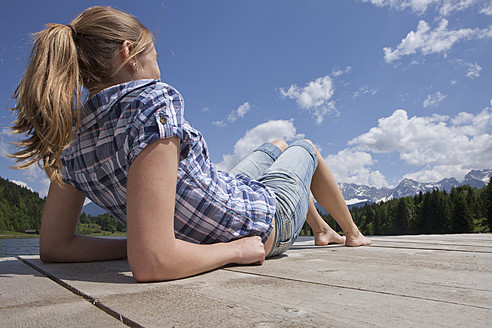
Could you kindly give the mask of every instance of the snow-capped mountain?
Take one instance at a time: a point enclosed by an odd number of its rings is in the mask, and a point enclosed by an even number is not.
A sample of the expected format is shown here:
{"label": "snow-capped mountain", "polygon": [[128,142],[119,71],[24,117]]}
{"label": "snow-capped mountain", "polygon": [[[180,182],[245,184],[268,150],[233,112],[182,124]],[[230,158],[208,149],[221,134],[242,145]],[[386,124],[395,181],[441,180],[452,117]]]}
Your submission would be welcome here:
{"label": "snow-capped mountain", "polygon": [[388,198],[392,193],[393,189],[383,188],[370,187],[365,185],[361,185],[350,183],[351,184],[344,183],[340,183],[339,186],[346,201],[348,205],[369,202],[379,202],[383,200],[390,200]]}
{"label": "snow-capped mountain", "polygon": [[409,179],[403,179],[396,188],[378,188],[354,184],[340,183],[339,185],[348,206],[353,206],[362,205],[366,203],[376,203],[402,197],[412,196],[422,191],[423,193],[436,189],[449,191],[454,187],[464,185],[468,185],[472,187],[481,188],[487,184],[492,174],[492,169],[487,169],[483,170],[472,170],[466,175],[464,180],[460,182],[454,178],[447,178],[437,182],[431,182],[425,183],[419,182]]}
{"label": "snow-capped mountain", "polygon": [[466,175],[464,180],[462,184],[470,185],[472,187],[481,188],[487,184],[488,184],[489,180],[492,175],[492,170],[490,169],[486,169],[488,170],[473,170],[471,171]]}

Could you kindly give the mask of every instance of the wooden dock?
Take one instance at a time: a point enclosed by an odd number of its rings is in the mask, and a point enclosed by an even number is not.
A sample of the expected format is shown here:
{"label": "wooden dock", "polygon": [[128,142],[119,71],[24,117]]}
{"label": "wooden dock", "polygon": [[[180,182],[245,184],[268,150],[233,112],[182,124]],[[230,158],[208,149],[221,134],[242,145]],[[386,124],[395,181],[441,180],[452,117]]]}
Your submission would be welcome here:
{"label": "wooden dock", "polygon": [[36,255],[16,258],[0,258],[0,327],[277,327],[490,327],[492,323],[492,234],[465,234],[460,235],[429,235],[373,237],[373,245],[369,247],[351,248],[338,245],[315,247],[312,241],[298,242],[283,256],[268,260],[261,266],[231,266],[182,280],[154,283],[138,283],[132,278],[127,260],[77,264],[43,264]]}

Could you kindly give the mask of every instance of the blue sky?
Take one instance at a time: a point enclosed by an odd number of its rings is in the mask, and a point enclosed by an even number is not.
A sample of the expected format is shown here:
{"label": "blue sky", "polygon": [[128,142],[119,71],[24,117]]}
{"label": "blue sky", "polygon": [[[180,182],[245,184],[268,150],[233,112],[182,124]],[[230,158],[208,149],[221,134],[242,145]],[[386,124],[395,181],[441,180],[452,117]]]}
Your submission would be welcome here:
{"label": "blue sky", "polygon": [[404,176],[424,182],[450,177],[462,179],[469,170],[492,168],[492,0],[319,0],[177,1],[19,1],[0,3],[0,102],[0,176],[28,186],[42,195],[46,194],[49,182],[38,167],[23,171],[8,169],[14,163],[4,155],[15,150],[9,143],[15,139],[7,129],[15,117],[6,109],[13,106],[12,95],[23,71],[30,51],[29,36],[48,23],[68,24],[81,10],[94,5],[110,5],[131,13],[158,36],[156,43],[163,80],[177,88],[184,95],[186,119],[205,135],[213,162],[227,170],[261,143],[279,138],[287,141],[300,137],[309,138],[318,146],[338,180],[380,187],[396,185]]}

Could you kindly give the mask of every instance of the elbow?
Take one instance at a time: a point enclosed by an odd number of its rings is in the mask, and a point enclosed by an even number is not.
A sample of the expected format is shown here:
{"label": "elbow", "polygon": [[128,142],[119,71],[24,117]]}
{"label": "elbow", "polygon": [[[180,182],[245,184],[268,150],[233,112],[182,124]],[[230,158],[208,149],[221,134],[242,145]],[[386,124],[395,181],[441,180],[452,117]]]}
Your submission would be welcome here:
{"label": "elbow", "polygon": [[132,269],[132,273],[135,280],[140,283],[145,283],[159,281],[156,276],[150,272],[140,269]]}
{"label": "elbow", "polygon": [[178,279],[183,277],[176,271],[176,266],[171,263],[166,259],[160,261],[155,258],[144,258],[140,257],[137,259],[133,259],[129,256],[129,262],[132,273],[135,280],[142,283],[149,282],[165,281]]}
{"label": "elbow", "polygon": [[133,276],[136,281],[141,283],[157,281],[156,276],[152,270],[143,265],[137,264],[129,258],[129,263],[132,273]]}
{"label": "elbow", "polygon": [[152,243],[151,245],[143,243],[134,243],[130,237],[127,243],[127,254],[128,262],[134,278],[138,282],[152,282],[173,280],[178,279],[183,277],[183,267],[179,265],[181,253],[175,243],[174,239],[170,242],[163,244]]}
{"label": "elbow", "polygon": [[173,280],[181,278],[181,277],[163,269],[157,272],[151,269],[141,268],[132,268],[132,272],[134,279],[138,282],[143,283],[163,281]]}
{"label": "elbow", "polygon": [[46,254],[40,252],[40,260],[44,263],[52,263],[52,262],[49,256]]}
{"label": "elbow", "polygon": [[183,276],[173,270],[173,268],[169,268],[165,266],[159,266],[159,268],[155,267],[131,267],[133,276],[136,281],[143,283],[163,281],[167,281],[179,279],[183,277]]}
{"label": "elbow", "polygon": [[54,263],[62,261],[62,250],[65,248],[57,242],[47,239],[41,234],[39,245],[39,250],[40,260],[44,263]]}
{"label": "elbow", "polygon": [[44,263],[52,263],[57,262],[57,257],[55,252],[46,247],[43,247],[41,244],[40,246],[40,260]]}

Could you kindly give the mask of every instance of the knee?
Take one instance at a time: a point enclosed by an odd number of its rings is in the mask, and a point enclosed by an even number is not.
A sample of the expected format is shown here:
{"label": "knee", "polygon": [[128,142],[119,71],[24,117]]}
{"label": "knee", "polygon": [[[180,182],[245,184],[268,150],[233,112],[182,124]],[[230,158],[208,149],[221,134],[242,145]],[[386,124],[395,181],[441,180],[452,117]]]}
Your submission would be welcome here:
{"label": "knee", "polygon": [[317,154],[319,153],[316,147],[312,141],[308,139],[301,139],[309,143],[313,148],[316,154]]}
{"label": "knee", "polygon": [[281,140],[277,140],[270,142],[270,143],[276,146],[283,152],[288,146],[289,145],[285,142]]}
{"label": "knee", "polygon": [[314,144],[311,140],[307,139],[301,139],[311,144],[314,149],[316,149],[316,148]]}

